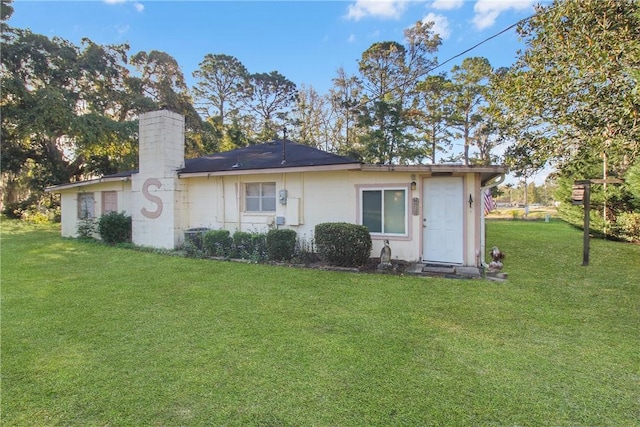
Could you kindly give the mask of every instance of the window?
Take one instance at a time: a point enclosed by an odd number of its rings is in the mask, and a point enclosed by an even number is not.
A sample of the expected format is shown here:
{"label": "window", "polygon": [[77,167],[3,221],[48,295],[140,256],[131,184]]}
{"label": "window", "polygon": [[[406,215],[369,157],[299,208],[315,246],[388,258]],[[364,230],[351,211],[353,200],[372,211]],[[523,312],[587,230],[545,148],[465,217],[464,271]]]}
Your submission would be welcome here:
{"label": "window", "polygon": [[362,213],[361,211],[362,224],[368,227],[370,233],[379,234],[407,235],[407,189],[395,188],[393,189],[363,189],[361,192],[361,201]]}
{"label": "window", "polygon": [[110,212],[117,212],[117,191],[103,191],[102,194],[102,215],[106,214]]}
{"label": "window", "polygon": [[245,189],[245,210],[251,212],[275,212],[276,208],[276,183],[247,183]]}
{"label": "window", "polygon": [[94,207],[95,209],[94,197],[94,193],[78,193],[78,219],[90,219],[95,217]]}

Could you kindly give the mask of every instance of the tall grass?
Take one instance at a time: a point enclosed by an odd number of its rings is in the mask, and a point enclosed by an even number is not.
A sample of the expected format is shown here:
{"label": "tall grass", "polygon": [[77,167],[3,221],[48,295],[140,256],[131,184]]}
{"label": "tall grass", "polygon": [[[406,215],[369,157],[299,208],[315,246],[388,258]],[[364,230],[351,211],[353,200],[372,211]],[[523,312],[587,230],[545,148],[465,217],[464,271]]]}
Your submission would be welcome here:
{"label": "tall grass", "polygon": [[56,228],[2,221],[1,274],[2,426],[90,425],[131,426],[224,425],[228,426],[499,425],[638,425],[640,421],[640,283],[640,246],[602,241],[592,242],[591,267],[581,267],[582,233],[562,223],[488,222],[488,248],[497,244],[506,254],[507,283],[330,272],[175,257],[59,238]]}

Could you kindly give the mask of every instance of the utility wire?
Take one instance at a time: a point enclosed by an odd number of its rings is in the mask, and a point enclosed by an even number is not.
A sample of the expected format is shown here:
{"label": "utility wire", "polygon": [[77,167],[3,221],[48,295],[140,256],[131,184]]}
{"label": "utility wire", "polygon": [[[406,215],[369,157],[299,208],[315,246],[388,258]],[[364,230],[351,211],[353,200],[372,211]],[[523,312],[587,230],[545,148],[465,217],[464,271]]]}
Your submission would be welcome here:
{"label": "utility wire", "polygon": [[537,15],[534,14],[528,17],[522,19],[513,24],[497,33],[483,40],[471,47],[457,54],[442,62],[430,69],[427,73],[429,73],[433,71],[471,51],[475,49],[481,45],[493,39],[515,27],[527,21]]}

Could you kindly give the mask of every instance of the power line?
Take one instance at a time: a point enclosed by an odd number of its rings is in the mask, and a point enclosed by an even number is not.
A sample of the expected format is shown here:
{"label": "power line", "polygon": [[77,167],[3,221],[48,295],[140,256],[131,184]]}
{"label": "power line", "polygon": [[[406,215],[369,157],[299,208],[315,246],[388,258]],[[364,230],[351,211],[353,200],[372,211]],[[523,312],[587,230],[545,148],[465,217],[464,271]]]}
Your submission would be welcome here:
{"label": "power line", "polygon": [[481,45],[493,39],[526,21],[536,16],[535,14],[528,17],[522,19],[513,24],[497,33],[483,40],[471,47],[453,56],[441,63],[428,70],[428,74],[429,73],[456,59],[480,46]]}

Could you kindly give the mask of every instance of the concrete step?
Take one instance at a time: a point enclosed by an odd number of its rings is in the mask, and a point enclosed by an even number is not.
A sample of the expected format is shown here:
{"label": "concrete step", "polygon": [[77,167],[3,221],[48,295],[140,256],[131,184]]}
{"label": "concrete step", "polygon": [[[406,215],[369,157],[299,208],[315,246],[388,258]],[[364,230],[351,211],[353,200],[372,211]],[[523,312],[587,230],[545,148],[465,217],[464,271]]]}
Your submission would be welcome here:
{"label": "concrete step", "polygon": [[422,272],[426,273],[447,274],[454,274],[455,272],[455,268],[454,266],[446,265],[426,264],[423,268]]}

